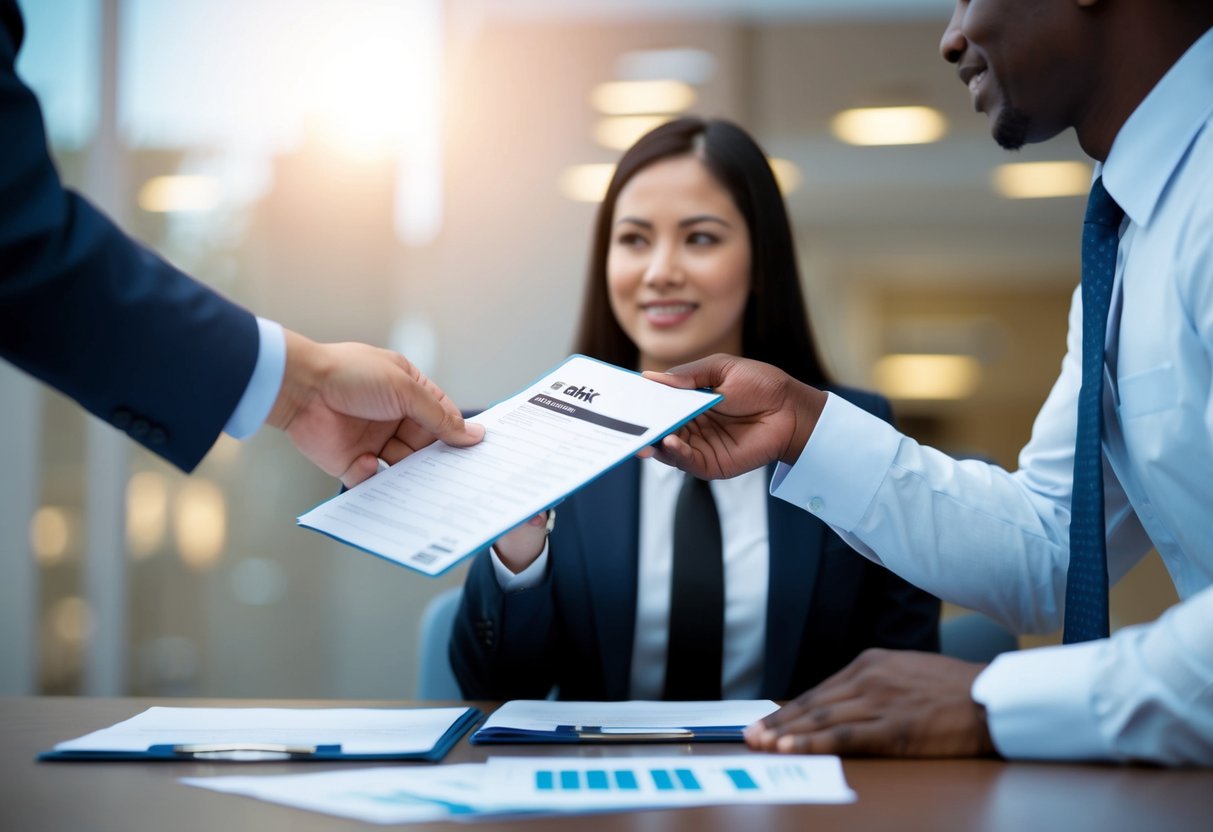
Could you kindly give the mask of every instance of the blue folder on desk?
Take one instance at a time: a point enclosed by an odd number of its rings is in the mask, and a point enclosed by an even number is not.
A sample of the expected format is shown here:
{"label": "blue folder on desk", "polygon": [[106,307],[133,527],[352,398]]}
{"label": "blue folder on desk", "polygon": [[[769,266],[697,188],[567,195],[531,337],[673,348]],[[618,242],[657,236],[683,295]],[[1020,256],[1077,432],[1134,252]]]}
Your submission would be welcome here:
{"label": "blue folder on desk", "polygon": [[116,725],[59,744],[37,758],[46,761],[98,760],[190,760],[251,762],[290,760],[327,762],[338,761],[440,760],[483,714],[474,707],[382,709],[376,708],[208,708],[154,707]]}
{"label": "blue folder on desk", "polygon": [[742,700],[711,702],[664,702],[642,701],[616,702],[583,702],[536,700],[516,700],[503,704],[469,740],[476,744],[513,743],[534,743],[741,742],[745,727],[777,709],[777,705],[769,700]]}

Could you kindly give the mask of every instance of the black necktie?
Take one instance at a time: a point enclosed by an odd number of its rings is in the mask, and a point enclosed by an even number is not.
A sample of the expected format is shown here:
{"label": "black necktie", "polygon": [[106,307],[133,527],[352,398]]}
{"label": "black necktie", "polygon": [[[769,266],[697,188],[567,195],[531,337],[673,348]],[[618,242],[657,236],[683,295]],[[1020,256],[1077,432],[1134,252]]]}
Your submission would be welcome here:
{"label": "black necktie", "polygon": [[1069,643],[1105,638],[1109,635],[1108,584],[1102,467],[1102,406],[1104,347],[1119,241],[1119,229],[1124,213],[1107,192],[1100,177],[1093,185],[1089,197],[1082,238],[1082,376],[1078,402],[1077,429],[1070,530],[1070,557],[1067,578],[1063,641]]}
{"label": "black necktie", "polygon": [[724,577],[721,529],[717,510],[708,482],[687,475],[678,496],[674,517],[674,536],[668,647],[664,695],[665,700],[720,700],[721,694],[724,618]]}

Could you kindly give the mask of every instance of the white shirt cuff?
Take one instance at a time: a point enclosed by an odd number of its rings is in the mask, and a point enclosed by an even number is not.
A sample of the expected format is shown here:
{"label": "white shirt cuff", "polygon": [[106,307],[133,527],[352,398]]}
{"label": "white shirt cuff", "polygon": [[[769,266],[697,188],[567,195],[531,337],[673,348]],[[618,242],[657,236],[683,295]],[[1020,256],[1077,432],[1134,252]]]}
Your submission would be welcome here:
{"label": "white shirt cuff", "polygon": [[976,678],[971,691],[974,700],[985,707],[991,737],[998,751],[1008,759],[1065,760],[1105,760],[1110,758],[1110,750],[1100,733],[1092,706],[1092,687],[1098,651],[1106,644],[1105,640],[1078,644],[1017,651],[1001,655]]}
{"label": "white shirt cuff", "polygon": [[510,571],[500,560],[494,546],[490,548],[490,556],[496,578],[501,589],[507,593],[516,592],[532,588],[542,583],[546,575],[549,547],[546,539],[539,557],[521,572],[516,574]]}
{"label": "white shirt cuff", "polygon": [[280,391],[285,371],[286,350],[285,337],[281,324],[258,317],[257,322],[259,335],[258,354],[252,374],[241,398],[224,427],[224,432],[237,439],[245,439],[255,433],[267,418]]}
{"label": "white shirt cuff", "polygon": [[830,526],[849,532],[854,530],[869,507],[896,455],[902,437],[892,426],[831,392],[815,429],[799,458],[792,467],[779,463],[773,476],[770,489],[772,495],[789,502],[817,516]]}

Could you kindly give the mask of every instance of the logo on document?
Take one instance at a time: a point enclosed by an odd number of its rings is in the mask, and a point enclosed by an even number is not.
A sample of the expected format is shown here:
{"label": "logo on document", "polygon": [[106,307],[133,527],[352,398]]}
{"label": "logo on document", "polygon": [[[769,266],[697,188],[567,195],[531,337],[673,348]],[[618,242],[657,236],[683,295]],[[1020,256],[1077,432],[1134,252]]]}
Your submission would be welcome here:
{"label": "logo on document", "polygon": [[588,387],[573,386],[563,389],[563,395],[573,397],[592,404],[594,400],[600,393]]}
{"label": "logo on document", "polygon": [[555,381],[557,382],[552,383],[550,389],[557,391],[564,387],[564,383],[559,381]]}

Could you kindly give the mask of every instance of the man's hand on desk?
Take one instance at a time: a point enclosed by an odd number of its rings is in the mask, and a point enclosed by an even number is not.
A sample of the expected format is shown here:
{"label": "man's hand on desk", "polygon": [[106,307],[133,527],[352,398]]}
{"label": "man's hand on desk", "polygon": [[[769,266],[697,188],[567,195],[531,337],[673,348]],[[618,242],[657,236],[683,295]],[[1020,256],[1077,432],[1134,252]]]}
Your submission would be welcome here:
{"label": "man's hand on desk", "polygon": [[645,377],[675,387],[687,389],[709,388],[724,396],[724,400],[664,439],[653,451],[661,461],[705,479],[729,478],[763,466],[776,459],[794,465],[809,438],[825,405],[826,393],[801,383],[774,367],[756,361],[718,354],[701,360],[672,368],[668,373],[644,372]]}
{"label": "man's hand on desk", "polygon": [[465,422],[459,410],[435,384],[398,353],[358,343],[319,344],[286,329],[286,364],[282,387],[266,422],[284,431],[306,458],[350,488],[377,472],[379,458],[392,464],[439,439],[456,446],[476,445],[485,435],[482,426]]}
{"label": "man's hand on desk", "polygon": [[983,708],[971,699],[970,689],[984,666],[930,653],[868,649],[844,669],[744,731],[746,742],[752,749],[802,754],[836,754],[846,756],[938,757],[988,756],[995,753]]}

